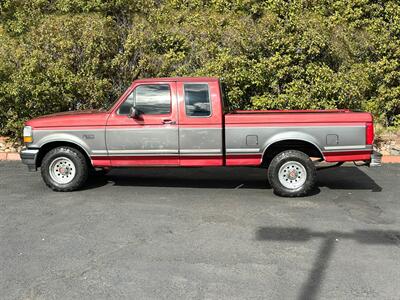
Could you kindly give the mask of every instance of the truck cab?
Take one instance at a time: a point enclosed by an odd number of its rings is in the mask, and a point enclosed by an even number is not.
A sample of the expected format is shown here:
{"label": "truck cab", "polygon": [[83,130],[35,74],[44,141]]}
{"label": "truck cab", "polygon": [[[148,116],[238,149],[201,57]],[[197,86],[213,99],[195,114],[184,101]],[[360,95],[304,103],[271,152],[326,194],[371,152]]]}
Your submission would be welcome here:
{"label": "truck cab", "polygon": [[[218,78],[195,78],[188,80],[172,79],[146,80],[138,80],[128,89],[126,97],[117,102],[111,110],[107,122],[104,154],[112,167],[144,165],[171,166],[220,166],[224,165],[223,136],[223,117],[222,100]],[[94,163],[101,165],[105,162],[95,162],[98,158],[94,157]]]}
{"label": "truck cab", "polygon": [[376,166],[380,164],[380,156],[373,151],[373,122],[371,114],[346,110],[300,111],[236,111],[225,114],[219,78],[199,77],[137,79],[108,111],[90,111],[68,112],[44,116],[28,121],[24,129],[25,148],[21,152],[22,161],[32,170],[40,169],[45,183],[55,191],[69,191],[81,188],[91,170],[101,168],[105,169],[121,167],[154,166],[161,167],[166,166],[185,167],[250,166],[267,168],[267,178],[277,194],[284,196],[299,196],[307,194],[315,185],[315,159],[328,162],[362,161],[366,164]]}

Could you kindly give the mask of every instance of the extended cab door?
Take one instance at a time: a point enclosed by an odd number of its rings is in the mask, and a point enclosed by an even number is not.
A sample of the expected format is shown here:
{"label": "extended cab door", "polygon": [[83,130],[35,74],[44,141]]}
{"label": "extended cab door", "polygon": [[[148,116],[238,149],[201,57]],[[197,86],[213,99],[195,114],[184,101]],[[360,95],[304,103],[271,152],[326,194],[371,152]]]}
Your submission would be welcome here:
{"label": "extended cab door", "polygon": [[191,79],[187,81],[177,82],[177,87],[179,114],[179,129],[180,161],[180,166],[219,166],[223,165],[223,133],[221,97],[218,79],[207,81],[202,81],[202,79]]}
{"label": "extended cab door", "polygon": [[[158,166],[167,165],[179,165],[179,156],[177,114],[176,82],[142,82],[138,81],[133,84],[123,97],[125,97],[114,110],[109,117],[106,128],[106,139],[107,149],[111,164],[111,166],[127,166],[150,165]],[[129,117],[129,111],[133,105],[140,114],[135,118]]]}

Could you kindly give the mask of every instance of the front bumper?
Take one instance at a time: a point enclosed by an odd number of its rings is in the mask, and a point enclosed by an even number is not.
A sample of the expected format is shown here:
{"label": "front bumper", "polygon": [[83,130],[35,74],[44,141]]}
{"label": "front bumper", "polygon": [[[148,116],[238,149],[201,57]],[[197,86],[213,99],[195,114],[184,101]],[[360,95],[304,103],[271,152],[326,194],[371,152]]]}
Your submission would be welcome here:
{"label": "front bumper", "polygon": [[37,171],[36,162],[39,151],[39,149],[35,149],[23,148],[20,153],[20,156],[22,163],[26,164],[28,167],[29,171]]}
{"label": "front bumper", "polygon": [[382,158],[382,154],[374,150],[372,154],[371,155],[371,159],[369,163],[369,167],[381,167],[382,163],[381,165]]}

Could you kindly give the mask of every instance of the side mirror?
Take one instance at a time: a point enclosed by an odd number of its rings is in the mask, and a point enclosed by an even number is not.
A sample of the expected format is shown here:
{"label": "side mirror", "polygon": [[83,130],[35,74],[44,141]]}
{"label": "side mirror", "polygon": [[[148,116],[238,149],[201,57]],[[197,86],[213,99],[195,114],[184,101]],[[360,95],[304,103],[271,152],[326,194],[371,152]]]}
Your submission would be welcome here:
{"label": "side mirror", "polygon": [[139,117],[139,112],[133,105],[130,109],[128,116],[130,118],[134,118],[134,119]]}

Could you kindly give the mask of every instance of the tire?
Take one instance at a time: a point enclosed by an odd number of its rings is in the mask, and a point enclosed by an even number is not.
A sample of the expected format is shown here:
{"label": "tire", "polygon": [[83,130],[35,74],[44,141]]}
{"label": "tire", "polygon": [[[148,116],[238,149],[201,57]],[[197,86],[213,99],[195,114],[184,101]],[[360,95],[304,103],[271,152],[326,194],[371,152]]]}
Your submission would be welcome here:
{"label": "tire", "polygon": [[315,186],[316,180],[316,169],[313,162],[311,160],[308,155],[300,151],[294,150],[286,150],[276,155],[271,162],[268,169],[268,179],[275,193],[280,196],[287,197],[299,197],[307,195]]}
{"label": "tire", "polygon": [[41,164],[41,174],[43,179],[47,186],[51,188],[53,191],[66,192],[77,190],[85,184],[88,176],[88,164],[84,155],[78,150],[74,148],[66,146],[62,146],[50,150],[44,157]]}

